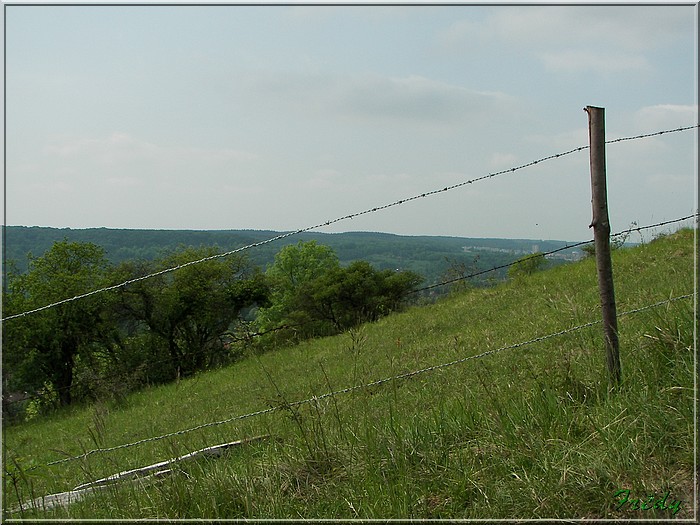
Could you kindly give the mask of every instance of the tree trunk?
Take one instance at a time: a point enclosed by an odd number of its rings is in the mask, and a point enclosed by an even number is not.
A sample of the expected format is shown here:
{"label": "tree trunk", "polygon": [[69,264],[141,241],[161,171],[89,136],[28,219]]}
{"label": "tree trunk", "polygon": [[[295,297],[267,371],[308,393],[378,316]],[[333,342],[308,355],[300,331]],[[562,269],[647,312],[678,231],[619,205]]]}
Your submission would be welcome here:
{"label": "tree trunk", "polygon": [[67,341],[62,345],[61,352],[61,361],[56,374],[56,380],[55,387],[58,393],[60,406],[66,406],[71,404],[72,400],[71,389],[73,377],[74,357],[75,348],[72,341]]}
{"label": "tree trunk", "polygon": [[178,346],[176,340],[175,334],[173,328],[168,336],[168,346],[171,358],[173,369],[175,375],[174,379],[179,377],[182,370],[182,360]]}

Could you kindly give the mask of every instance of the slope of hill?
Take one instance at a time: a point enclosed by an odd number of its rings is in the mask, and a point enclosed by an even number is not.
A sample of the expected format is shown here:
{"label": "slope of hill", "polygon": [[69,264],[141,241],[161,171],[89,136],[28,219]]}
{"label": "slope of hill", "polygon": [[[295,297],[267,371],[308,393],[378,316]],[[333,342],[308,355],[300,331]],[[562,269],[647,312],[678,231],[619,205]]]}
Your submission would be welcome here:
{"label": "slope of hill", "polygon": [[[148,483],[119,483],[64,508],[17,511],[11,517],[80,519],[371,518],[432,518],[693,519],[696,494],[693,487],[694,329],[693,296],[668,301],[694,292],[694,231],[685,230],[636,248],[613,252],[620,335],[623,385],[611,390],[608,386],[594,260],[588,259],[486,289],[474,289],[361,327],[349,333],[251,357],[234,365],[173,384],[136,393],[121,402],[104,400],[4,429],[5,464],[4,481],[5,509],[39,496],[68,490],[83,483],[217,444],[260,435],[269,437],[221,456],[172,466],[170,473]],[[80,456],[84,457],[47,466],[49,462]]]}
{"label": "slope of hill", "polygon": [[[402,236],[384,233],[354,232],[331,234],[306,232],[246,251],[252,263],[264,268],[272,262],[276,253],[285,245],[312,240],[332,247],[344,265],[356,260],[366,260],[378,269],[395,268],[414,271],[425,277],[427,284],[437,283],[452,263],[463,263],[480,270],[508,263],[531,251],[547,251],[567,246],[565,241],[528,240],[524,239],[487,239],[429,236]],[[4,256],[15,262],[21,271],[26,270],[28,253],[39,257],[57,241],[67,239],[71,241],[90,242],[103,247],[109,260],[114,264],[129,259],[153,259],[165,251],[184,245],[198,246],[202,245],[217,246],[224,252],[279,236],[281,232],[258,230],[195,231],[191,230],[136,230],[97,228],[82,229],[12,226],[5,226]],[[574,260],[581,254],[580,249],[561,251],[561,256]]]}

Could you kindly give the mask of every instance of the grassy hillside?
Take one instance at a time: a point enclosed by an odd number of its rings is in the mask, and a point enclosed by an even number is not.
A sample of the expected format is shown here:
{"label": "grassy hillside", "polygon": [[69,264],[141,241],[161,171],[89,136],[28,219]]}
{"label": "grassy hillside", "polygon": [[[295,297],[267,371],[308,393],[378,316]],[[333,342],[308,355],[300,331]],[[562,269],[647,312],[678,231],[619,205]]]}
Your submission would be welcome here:
{"label": "grassy hillside", "polygon": [[[29,518],[503,518],[693,518],[695,493],[693,487],[694,312],[692,297],[619,318],[623,387],[609,393],[600,324],[514,348],[500,349],[600,319],[594,261],[589,259],[487,289],[475,289],[365,326],[353,332],[246,359],[230,367],[135,394],[118,404],[106,401],[4,429],[4,509],[15,507],[18,501],[67,490],[88,481],[220,443],[261,435],[271,436],[218,459],[203,459],[175,467],[173,474],[145,487],[133,482],[116,485],[71,506],[44,511],[26,510],[11,516]],[[642,246],[613,252],[618,313],[626,312],[694,291],[693,231],[685,230]],[[108,448],[270,408],[275,410],[109,452],[87,454],[85,458],[48,467],[42,464],[98,448]],[[300,400],[486,353],[494,353],[402,378],[295,405]],[[664,504],[641,510],[658,501],[668,493]]]}

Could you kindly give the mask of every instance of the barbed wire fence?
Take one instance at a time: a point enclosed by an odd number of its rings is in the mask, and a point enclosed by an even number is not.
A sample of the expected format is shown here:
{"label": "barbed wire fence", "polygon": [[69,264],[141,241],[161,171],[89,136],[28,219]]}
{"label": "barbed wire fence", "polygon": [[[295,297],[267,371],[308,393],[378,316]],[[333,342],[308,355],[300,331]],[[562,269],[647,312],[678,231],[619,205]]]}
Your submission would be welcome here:
{"label": "barbed wire fence", "polygon": [[[412,295],[458,282],[467,280],[500,270],[515,266],[531,259],[553,255],[557,253],[589,245],[594,241],[590,240],[570,244],[548,251],[529,255],[508,263],[449,279],[433,284],[412,290],[408,293]],[[633,232],[640,232],[686,221],[700,216],[700,214],[696,213],[675,219],[644,226],[635,226],[619,232],[611,234],[611,238],[618,238],[625,237]],[[70,387],[55,388],[51,391],[35,392],[28,396],[21,399],[12,400],[5,403],[7,406],[32,400],[45,399],[66,389],[72,389],[83,385],[85,383],[77,379]],[[283,330],[301,327],[308,323],[286,324],[260,332],[256,332],[248,335],[247,339],[260,337]],[[164,360],[152,362],[151,364],[162,364],[170,362],[169,358]]]}
{"label": "barbed wire fence", "polygon": [[[27,471],[54,466],[82,459],[100,453],[107,453],[190,433],[203,429],[226,424],[271,413],[287,407],[295,407],[367,388],[380,386],[453,366],[508,350],[512,350],[569,334],[602,323],[600,319],[572,327],[448,362],[427,367],[361,384],[351,386],[301,400],[274,406],[221,420],[204,423],[196,426],[111,447],[93,449],[78,455],[64,458],[39,465],[28,466]],[[2,322],[23,317],[97,294],[117,289],[133,283],[218,258],[224,257],[342,221],[404,204],[411,201],[446,192],[471,184],[516,171],[554,159],[563,157],[590,148],[586,145],[560,153],[541,158],[531,162],[441,188],[347,215],[312,226],[289,232],[229,251],[195,260],[156,272],[71,297],[30,310],[3,318]],[[620,313],[620,317],[629,316],[678,301],[695,297],[697,292],[689,293]],[[463,280],[518,264],[520,260],[418,289],[412,292],[417,293]],[[681,218],[646,226],[636,226],[612,235],[614,237],[689,220],[693,218],[697,220],[698,212]],[[606,141],[608,144],[656,136],[698,128],[700,124]],[[527,258],[544,256],[592,243],[590,240],[568,245],[543,253],[534,254]]]}
{"label": "barbed wire fence", "polygon": [[[450,279],[412,290],[408,293],[412,295],[458,282],[467,280],[514,266],[530,259],[549,256],[561,252],[589,245],[594,241],[590,240],[569,244],[552,250],[526,256],[514,261]],[[634,226],[622,231],[611,234],[611,238],[626,238],[631,232],[640,232],[686,221],[693,218],[697,218],[699,214],[692,214],[687,216],[644,226]],[[5,402],[5,407],[33,400],[46,399],[66,389],[72,389],[82,386],[85,382],[78,379],[70,387],[54,388],[50,391],[34,392],[19,399],[10,400]],[[283,330],[302,327],[306,323],[286,324],[260,332],[249,333],[244,339],[248,340]],[[168,363],[170,358],[159,361],[151,362],[151,365]]]}
{"label": "barbed wire fence", "polygon": [[[204,262],[225,257],[297,235],[341,222],[401,205],[419,199],[451,191],[474,183],[521,170],[547,161],[564,157],[590,148],[589,144],[545,157],[520,165],[461,182],[453,185],[429,191],[386,204],[363,210],[310,226],[278,235],[271,238],[221,253],[201,258],[148,274],[61,300],[49,304],[0,319],[2,323],[17,318],[23,317],[70,302],[86,298],[101,293],[121,288],[131,284]],[[698,128],[700,124],[683,127],[605,141],[608,144],[646,138]]]}
{"label": "barbed wire fence", "polygon": [[[407,379],[433,371],[443,369],[508,350],[512,350],[572,333],[590,327],[601,324],[603,320],[595,320],[583,324],[516,343],[485,351],[478,354],[400,374],[357,385],[351,386],[301,400],[277,405],[264,409],[216,421],[209,422],[192,427],[111,447],[94,449],[75,456],[60,459],[45,464],[28,467],[27,471],[53,466],[82,459],[98,453],[107,453],[190,433],[207,428],[218,426],[268,414],[286,408],[292,408],[324,399],[368,388],[384,385],[394,381]],[[693,292],[617,314],[621,317],[625,317],[695,296]]]}

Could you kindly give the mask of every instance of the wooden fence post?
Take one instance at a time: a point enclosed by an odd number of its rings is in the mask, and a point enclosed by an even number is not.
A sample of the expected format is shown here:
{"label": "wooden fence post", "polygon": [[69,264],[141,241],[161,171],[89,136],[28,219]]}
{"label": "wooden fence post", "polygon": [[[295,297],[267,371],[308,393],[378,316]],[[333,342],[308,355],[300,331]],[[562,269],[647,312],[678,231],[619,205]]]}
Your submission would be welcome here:
{"label": "wooden fence post", "polygon": [[590,163],[593,219],[590,225],[594,230],[594,240],[597,271],[606,349],[607,366],[609,374],[609,383],[613,388],[619,386],[621,381],[621,367],[619,353],[619,343],[611,257],[610,238],[610,227],[607,202],[606,170],[605,155],[605,127],[604,108],[588,106],[585,109],[589,118]]}

